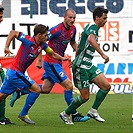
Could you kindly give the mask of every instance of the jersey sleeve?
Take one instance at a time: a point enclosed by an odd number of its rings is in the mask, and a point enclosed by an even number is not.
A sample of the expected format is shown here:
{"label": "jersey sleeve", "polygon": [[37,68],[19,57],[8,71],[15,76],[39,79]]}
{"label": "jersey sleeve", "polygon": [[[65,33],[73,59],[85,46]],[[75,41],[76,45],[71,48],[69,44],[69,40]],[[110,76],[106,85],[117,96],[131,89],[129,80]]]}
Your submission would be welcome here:
{"label": "jersey sleeve", "polygon": [[72,29],[74,30],[73,34],[74,32],[72,39],[71,37],[71,41],[75,41],[76,35],[76,28]]}
{"label": "jersey sleeve", "polygon": [[60,35],[60,30],[61,32],[60,27],[58,24],[57,26],[55,26],[49,29],[48,32],[48,40],[49,40],[55,37]]}
{"label": "jersey sleeve", "polygon": [[89,26],[86,30],[86,34],[88,35],[93,34],[95,36],[99,35],[98,34],[98,27],[96,25],[93,25]]}
{"label": "jersey sleeve", "polygon": [[44,43],[43,46],[43,50],[47,53],[52,53],[54,51],[46,44],[48,43]]}
{"label": "jersey sleeve", "polygon": [[29,43],[29,46],[32,42],[28,39],[32,38],[28,35],[26,35],[22,32],[20,32],[17,39],[23,43],[24,44],[28,45]]}

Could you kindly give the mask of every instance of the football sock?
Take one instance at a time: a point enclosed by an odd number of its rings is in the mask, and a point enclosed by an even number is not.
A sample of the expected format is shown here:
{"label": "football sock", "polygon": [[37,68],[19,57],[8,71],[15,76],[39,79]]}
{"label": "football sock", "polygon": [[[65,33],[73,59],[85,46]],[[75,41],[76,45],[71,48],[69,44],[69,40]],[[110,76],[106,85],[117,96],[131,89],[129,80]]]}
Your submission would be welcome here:
{"label": "football sock", "polygon": [[[64,98],[68,106],[70,105],[73,99],[73,97],[72,90],[64,90]],[[71,113],[74,114],[78,112],[75,110]]]}
{"label": "football sock", "polygon": [[38,97],[40,95],[34,92],[30,92],[28,96],[27,97],[25,104],[21,112],[20,113],[21,116],[23,116],[27,115],[29,110],[32,106]]}
{"label": "football sock", "polygon": [[109,91],[110,90],[105,90],[99,89],[99,91],[97,92],[95,100],[93,105],[92,108],[97,110],[101,103],[102,103]]}
{"label": "football sock", "polygon": [[5,106],[6,100],[5,100],[1,102],[0,103],[0,120],[3,120],[5,117]]}
{"label": "football sock", "polygon": [[66,110],[65,109],[66,114],[70,115],[73,111],[74,110],[75,110],[81,105],[86,101],[83,101],[80,96],[78,96],[74,99],[73,100]]}

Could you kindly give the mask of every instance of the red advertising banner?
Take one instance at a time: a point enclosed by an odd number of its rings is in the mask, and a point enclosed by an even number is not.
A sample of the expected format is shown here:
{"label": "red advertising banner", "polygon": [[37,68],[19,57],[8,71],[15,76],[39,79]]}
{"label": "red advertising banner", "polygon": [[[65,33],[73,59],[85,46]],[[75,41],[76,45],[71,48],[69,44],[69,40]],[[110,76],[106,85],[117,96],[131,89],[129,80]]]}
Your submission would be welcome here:
{"label": "red advertising banner", "polygon": [[[26,74],[29,74],[27,75],[37,83],[40,84],[42,84],[42,82],[41,78],[44,71],[44,70],[43,68],[39,69],[35,66],[36,64],[36,59],[28,69],[27,68]],[[10,58],[6,57],[1,58],[3,57],[0,58],[0,63],[1,63],[3,68],[4,68],[5,71],[9,68],[12,62],[14,61],[15,57],[8,57]],[[70,62],[66,61],[63,61],[63,68],[69,78],[72,79],[71,72],[70,67],[69,69],[68,64]],[[51,92],[52,93],[63,93],[64,91],[63,87],[58,84],[55,84]]]}

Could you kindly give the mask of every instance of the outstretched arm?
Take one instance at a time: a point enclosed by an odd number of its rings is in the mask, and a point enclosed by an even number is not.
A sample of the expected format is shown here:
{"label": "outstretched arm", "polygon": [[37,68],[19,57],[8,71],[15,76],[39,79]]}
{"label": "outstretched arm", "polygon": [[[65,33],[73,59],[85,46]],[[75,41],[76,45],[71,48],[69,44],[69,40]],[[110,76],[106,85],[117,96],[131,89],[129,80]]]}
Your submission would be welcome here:
{"label": "outstretched arm", "polygon": [[11,55],[9,54],[13,54],[9,49],[10,44],[13,39],[18,37],[19,33],[19,32],[12,30],[11,30],[7,38],[4,50],[4,53],[9,56]]}
{"label": "outstretched arm", "polygon": [[56,53],[49,47],[45,50],[47,54],[48,53],[52,58],[62,61],[70,60],[68,59],[70,58],[60,56],[60,55]]}

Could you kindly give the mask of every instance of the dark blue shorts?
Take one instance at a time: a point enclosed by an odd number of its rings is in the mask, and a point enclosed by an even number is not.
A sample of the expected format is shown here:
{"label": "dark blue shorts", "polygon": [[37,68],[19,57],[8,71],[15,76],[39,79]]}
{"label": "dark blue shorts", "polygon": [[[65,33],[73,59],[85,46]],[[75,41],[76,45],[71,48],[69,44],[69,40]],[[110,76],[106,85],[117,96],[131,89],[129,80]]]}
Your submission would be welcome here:
{"label": "dark blue shorts", "polygon": [[60,64],[52,64],[45,62],[43,62],[44,71],[45,71],[43,75],[42,76],[42,80],[46,79],[47,78],[54,86],[55,83],[59,83],[59,84],[63,81],[67,79],[68,77]]}
{"label": "dark blue shorts", "polygon": [[26,89],[27,87],[27,89],[31,87],[35,82],[32,80],[27,76],[20,72],[14,71],[16,70],[8,69],[6,73],[6,75],[4,81],[0,90],[1,93],[8,94],[8,95],[12,93],[18,88],[22,89]]}

